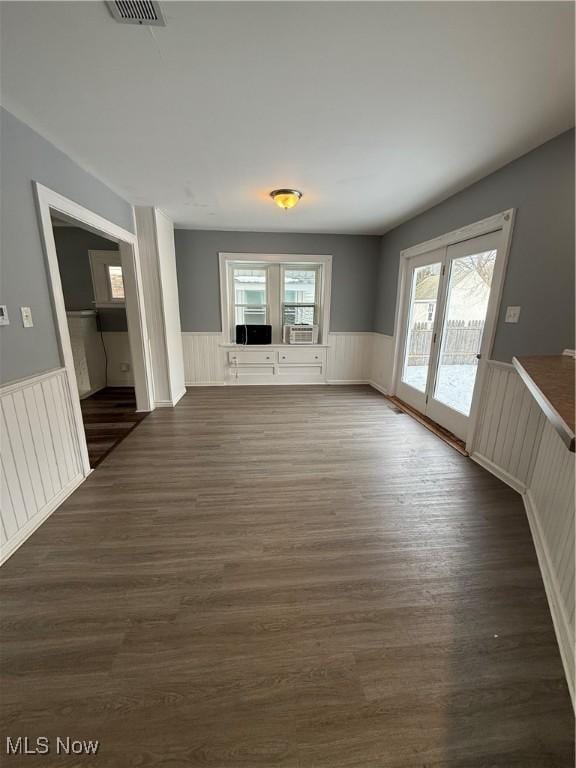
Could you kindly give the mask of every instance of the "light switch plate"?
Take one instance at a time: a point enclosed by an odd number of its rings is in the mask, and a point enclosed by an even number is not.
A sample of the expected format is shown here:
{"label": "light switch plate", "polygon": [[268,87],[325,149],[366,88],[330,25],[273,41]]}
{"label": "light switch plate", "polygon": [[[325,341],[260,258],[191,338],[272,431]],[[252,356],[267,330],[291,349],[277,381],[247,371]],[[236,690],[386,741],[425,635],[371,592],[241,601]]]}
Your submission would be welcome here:
{"label": "light switch plate", "polygon": [[10,324],[6,305],[0,305],[0,326],[5,326]]}
{"label": "light switch plate", "polygon": [[505,321],[507,323],[518,323],[520,315],[521,310],[521,306],[508,306],[506,310]]}
{"label": "light switch plate", "polygon": [[25,328],[32,327],[34,325],[32,316],[31,307],[21,307],[22,323]]}

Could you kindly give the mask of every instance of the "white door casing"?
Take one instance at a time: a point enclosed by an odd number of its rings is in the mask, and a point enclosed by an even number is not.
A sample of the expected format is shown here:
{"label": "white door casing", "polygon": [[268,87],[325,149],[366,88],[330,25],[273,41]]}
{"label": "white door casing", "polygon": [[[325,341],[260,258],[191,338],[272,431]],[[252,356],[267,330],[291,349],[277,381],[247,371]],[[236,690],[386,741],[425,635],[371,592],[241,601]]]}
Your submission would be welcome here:
{"label": "white door casing", "polygon": [[[392,392],[466,441],[467,449],[472,444],[477,416],[479,401],[485,374],[485,365],[492,352],[506,267],[511,241],[514,217],[514,208],[408,249],[401,252],[395,325],[396,331]],[[469,416],[465,416],[443,405],[431,397],[435,383],[446,304],[446,296],[451,262],[468,249],[474,252],[485,249],[487,245],[497,250],[480,351],[480,357]],[[443,272],[440,282],[429,368],[426,384],[426,390],[423,394],[402,382],[404,355],[407,339],[407,325],[411,287],[410,280],[416,266],[442,262]]]}
{"label": "white door casing", "polygon": [[49,288],[52,296],[56,322],[56,332],[70,388],[76,435],[78,441],[84,477],[91,472],[75,374],[74,363],[51,218],[51,210],[63,218],[101,236],[118,243],[121,256],[126,298],[126,310],[133,366],[137,407],[139,411],[150,411],[154,406],[148,336],[142,292],[142,284],[136,235],[35,181],[34,185],[39,216],[41,236],[47,261]]}

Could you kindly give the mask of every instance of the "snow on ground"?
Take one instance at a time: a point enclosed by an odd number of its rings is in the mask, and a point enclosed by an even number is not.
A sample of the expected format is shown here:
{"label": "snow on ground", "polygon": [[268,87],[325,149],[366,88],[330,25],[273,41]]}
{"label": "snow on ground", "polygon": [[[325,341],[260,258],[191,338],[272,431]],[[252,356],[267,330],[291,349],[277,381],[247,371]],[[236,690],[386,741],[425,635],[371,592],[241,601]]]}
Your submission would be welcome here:
{"label": "snow on ground", "polygon": [[[469,414],[477,368],[476,363],[466,365],[444,365],[439,368],[434,398],[446,405],[467,415]],[[425,388],[428,366],[407,366],[402,380],[407,384],[414,387],[423,392]]]}

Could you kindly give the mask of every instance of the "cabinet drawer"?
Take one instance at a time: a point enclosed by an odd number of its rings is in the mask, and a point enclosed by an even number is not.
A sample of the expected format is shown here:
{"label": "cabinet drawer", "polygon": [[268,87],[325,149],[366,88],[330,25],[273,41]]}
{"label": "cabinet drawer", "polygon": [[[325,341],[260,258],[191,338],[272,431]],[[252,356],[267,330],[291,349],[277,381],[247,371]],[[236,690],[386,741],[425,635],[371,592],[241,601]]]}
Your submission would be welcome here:
{"label": "cabinet drawer", "polygon": [[277,353],[273,350],[268,350],[243,348],[237,350],[229,351],[228,355],[229,363],[231,366],[249,364],[269,364],[275,362]]}
{"label": "cabinet drawer", "polygon": [[293,366],[288,364],[278,366],[278,380],[297,383],[307,383],[322,382],[324,378],[323,368],[321,364],[315,365],[311,364],[307,365],[298,364]]}
{"label": "cabinet drawer", "polygon": [[279,364],[309,364],[320,365],[325,363],[325,349],[321,349],[310,347],[297,347],[295,346],[289,349],[284,349],[279,352]]}
{"label": "cabinet drawer", "polygon": [[273,380],[275,372],[273,364],[267,365],[250,364],[250,365],[229,368],[229,380],[233,383],[256,383],[269,380]]}

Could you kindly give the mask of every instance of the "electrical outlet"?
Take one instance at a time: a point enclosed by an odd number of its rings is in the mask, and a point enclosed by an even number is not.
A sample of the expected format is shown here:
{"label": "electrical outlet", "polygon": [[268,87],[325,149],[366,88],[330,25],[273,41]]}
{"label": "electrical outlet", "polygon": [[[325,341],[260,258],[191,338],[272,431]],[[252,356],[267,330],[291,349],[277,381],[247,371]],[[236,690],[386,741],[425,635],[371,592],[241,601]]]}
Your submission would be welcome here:
{"label": "electrical outlet", "polygon": [[0,305],[0,326],[5,326],[10,324],[6,305]]}
{"label": "electrical outlet", "polygon": [[121,364],[120,362],[120,368],[121,372],[129,372],[130,370],[130,364],[126,362],[122,362]]}
{"label": "electrical outlet", "polygon": [[21,307],[21,312],[23,327],[28,328],[34,325],[32,316],[31,307]]}
{"label": "electrical outlet", "polygon": [[521,306],[508,306],[506,310],[505,321],[507,323],[518,323],[520,315],[521,310]]}

